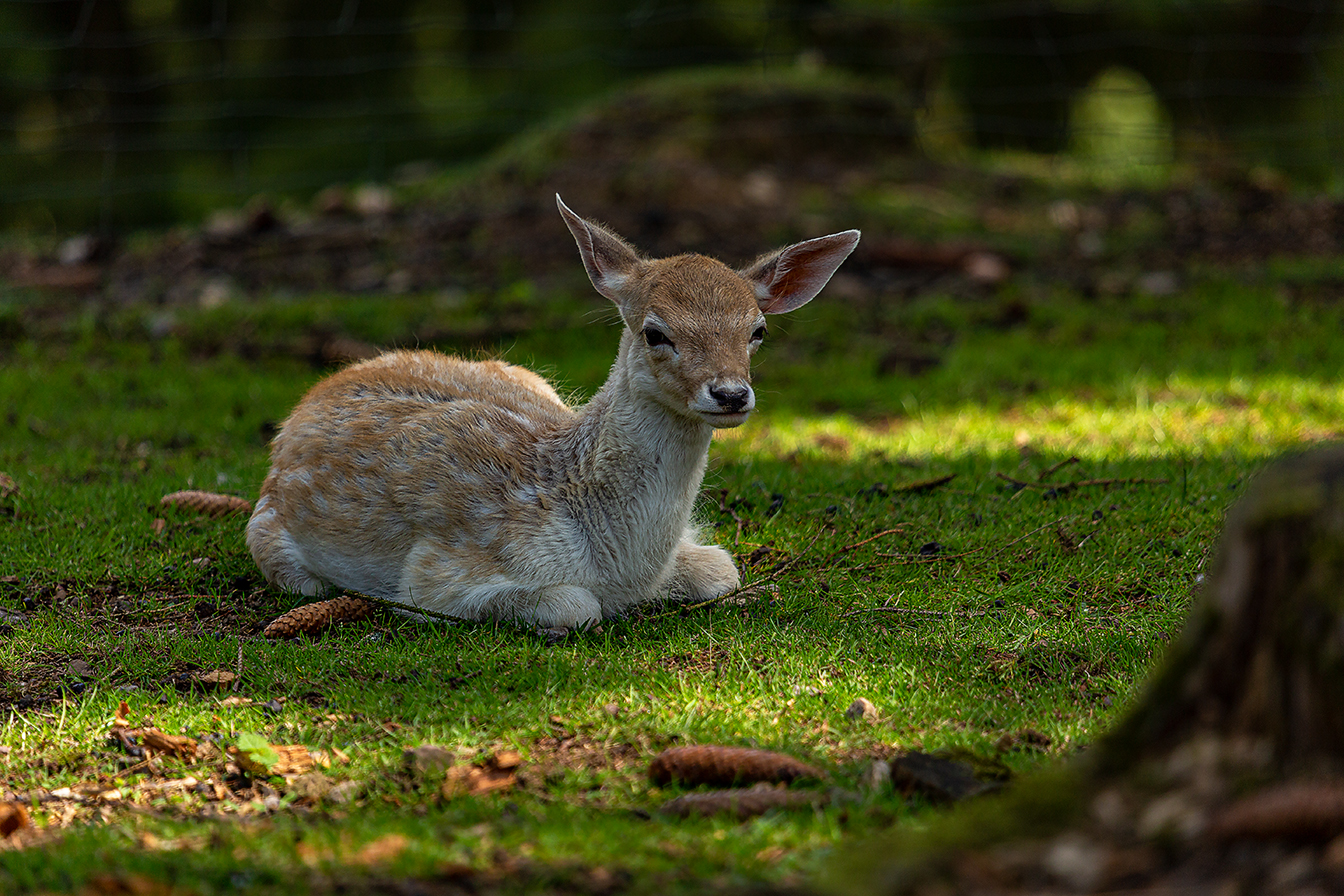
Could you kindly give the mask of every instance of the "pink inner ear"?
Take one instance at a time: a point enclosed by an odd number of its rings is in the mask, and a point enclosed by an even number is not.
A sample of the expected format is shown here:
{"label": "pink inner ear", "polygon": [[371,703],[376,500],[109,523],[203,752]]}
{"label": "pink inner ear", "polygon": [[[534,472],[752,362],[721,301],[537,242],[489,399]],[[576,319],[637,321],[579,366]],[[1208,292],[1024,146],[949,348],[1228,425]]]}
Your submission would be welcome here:
{"label": "pink inner ear", "polygon": [[796,298],[801,298],[800,305],[814,297],[830,278],[833,268],[829,265],[816,266],[829,252],[823,248],[790,254],[777,264],[775,276],[770,284],[771,306],[768,310],[775,311],[775,305],[787,305]]}
{"label": "pink inner ear", "polygon": [[800,307],[817,295],[858,242],[858,231],[848,232],[799,243],[784,250],[762,274],[770,277],[757,292],[761,295],[760,308],[767,313],[785,313]]}

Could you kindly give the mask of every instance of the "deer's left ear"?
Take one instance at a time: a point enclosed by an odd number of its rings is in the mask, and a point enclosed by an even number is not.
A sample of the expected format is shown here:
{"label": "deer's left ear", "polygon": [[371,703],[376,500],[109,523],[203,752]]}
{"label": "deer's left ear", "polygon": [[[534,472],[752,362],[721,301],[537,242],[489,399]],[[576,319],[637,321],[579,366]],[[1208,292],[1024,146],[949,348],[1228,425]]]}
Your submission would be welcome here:
{"label": "deer's left ear", "polygon": [[556,197],[557,206],[579,249],[583,263],[593,285],[599,293],[621,306],[621,289],[640,264],[639,256],[632,247],[614,233],[577,215],[561,199],[557,192]]}
{"label": "deer's left ear", "polygon": [[857,229],[843,232],[798,243],[761,257],[740,273],[753,284],[760,309],[766,313],[784,313],[802,306],[816,296],[859,242],[860,233]]}

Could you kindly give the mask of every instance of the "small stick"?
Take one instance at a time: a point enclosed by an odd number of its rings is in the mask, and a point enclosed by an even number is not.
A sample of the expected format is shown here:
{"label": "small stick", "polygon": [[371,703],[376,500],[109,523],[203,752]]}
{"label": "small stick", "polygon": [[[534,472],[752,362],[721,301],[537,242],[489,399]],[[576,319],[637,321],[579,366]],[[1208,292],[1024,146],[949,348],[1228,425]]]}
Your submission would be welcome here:
{"label": "small stick", "polygon": [[[1064,521],[1068,517],[1061,517],[1053,521],[1030,531],[1004,544],[994,554],[990,555],[990,559],[999,555],[1006,549],[1036,533],[1055,526]],[[977,548],[970,551],[952,555],[936,555],[925,558],[910,559],[903,561],[908,564],[929,563],[969,556],[980,552],[985,548]],[[885,553],[879,552],[879,556],[901,558],[907,558],[911,555]]]}
{"label": "small stick", "polygon": [[455,623],[475,621],[421,607],[417,604],[408,604],[377,597],[351,589],[344,589],[345,594],[360,598],[373,604],[389,609],[406,613],[418,613],[438,620]]}
{"label": "small stick", "polygon": [[733,544],[735,547],[739,545],[743,527],[745,521],[731,508],[727,506],[726,501],[728,493],[728,489],[721,489],[719,499],[718,509],[722,512],[729,515],[735,522],[736,526],[736,530]]}
{"label": "small stick", "polygon": [[1077,456],[1071,456],[1045,469],[1037,477],[1038,481],[1042,481],[1057,472],[1064,467],[1082,462]]}
{"label": "small stick", "polygon": [[1119,478],[1082,480],[1065,483],[1048,483],[1042,482],[1032,483],[1016,479],[998,471],[996,476],[1022,489],[1054,490],[1061,493],[1084,487],[1108,487],[1118,485],[1150,485],[1169,484],[1170,479]]}
{"label": "small stick", "polygon": [[910,608],[883,605],[877,607],[863,608],[842,614],[840,618],[845,618],[866,613],[877,612],[893,613],[934,617],[939,618],[950,615],[960,617],[975,617],[987,615],[987,611],[928,610],[924,609]]}
{"label": "small stick", "polygon": [[889,488],[891,494],[916,493],[930,491],[954,480],[957,474],[949,474],[935,478],[915,481]]}
{"label": "small stick", "polygon": [[857,548],[876,540],[892,534],[901,533],[905,530],[899,525],[898,527],[887,529],[862,540],[843,547],[824,558],[822,562],[828,561],[836,558]]}

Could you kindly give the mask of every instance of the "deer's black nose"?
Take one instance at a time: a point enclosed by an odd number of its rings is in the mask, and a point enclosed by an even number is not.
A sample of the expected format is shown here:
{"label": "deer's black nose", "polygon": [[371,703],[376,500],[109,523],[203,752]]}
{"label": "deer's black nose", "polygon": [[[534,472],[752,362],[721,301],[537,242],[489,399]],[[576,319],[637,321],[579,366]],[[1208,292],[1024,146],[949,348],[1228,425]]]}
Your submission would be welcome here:
{"label": "deer's black nose", "polygon": [[747,405],[750,399],[751,393],[748,387],[737,386],[724,388],[709,388],[709,394],[726,413],[736,413],[742,411]]}

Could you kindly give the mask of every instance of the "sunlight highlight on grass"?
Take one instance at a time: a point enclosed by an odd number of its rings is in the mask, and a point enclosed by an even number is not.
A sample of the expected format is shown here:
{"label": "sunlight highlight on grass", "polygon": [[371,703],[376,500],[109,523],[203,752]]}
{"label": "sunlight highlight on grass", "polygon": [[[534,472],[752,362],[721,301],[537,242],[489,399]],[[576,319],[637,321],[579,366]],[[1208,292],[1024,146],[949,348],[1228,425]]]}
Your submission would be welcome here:
{"label": "sunlight highlight on grass", "polygon": [[1259,377],[1216,378],[1174,375],[1159,383],[1137,383],[1132,402],[1125,404],[1072,395],[1027,400],[1001,409],[966,403],[949,409],[917,410],[913,416],[866,423],[847,415],[817,416],[770,414],[746,427],[718,433],[719,449],[774,456],[888,456],[922,458],[961,452],[995,455],[1025,449],[1065,453],[1091,459],[1156,458],[1195,454],[1264,457],[1307,443],[1344,437],[1344,385],[1282,374]]}

